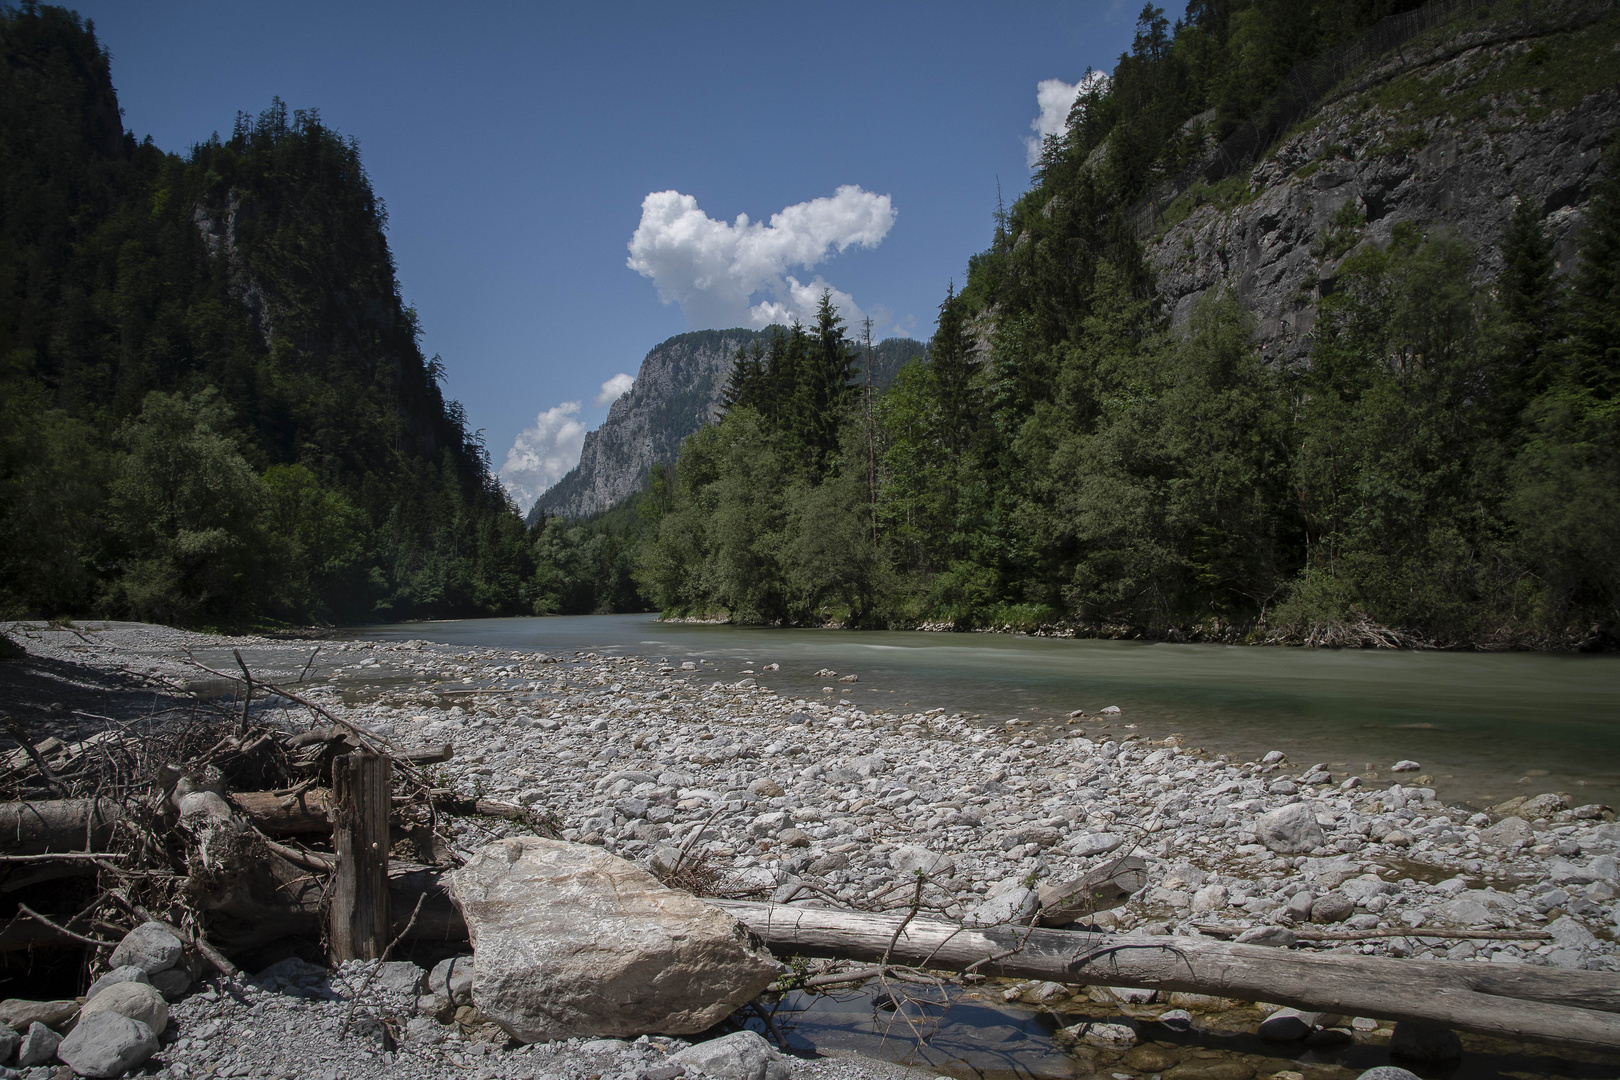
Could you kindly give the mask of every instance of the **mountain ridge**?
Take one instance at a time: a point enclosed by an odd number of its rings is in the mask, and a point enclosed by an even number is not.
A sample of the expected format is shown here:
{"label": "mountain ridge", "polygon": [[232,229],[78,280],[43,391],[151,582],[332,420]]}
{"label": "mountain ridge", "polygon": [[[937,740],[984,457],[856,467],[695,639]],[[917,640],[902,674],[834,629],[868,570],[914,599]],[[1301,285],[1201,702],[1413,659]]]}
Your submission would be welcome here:
{"label": "mountain ridge", "polygon": [[[603,423],[585,436],[579,464],[538,498],[526,517],[531,527],[545,516],[588,518],[613,508],[644,485],[655,464],[673,464],[685,439],[721,414],[721,399],[738,348],[764,341],[774,329],[731,328],[723,330],[698,330],[676,335],[653,347],[643,360],[631,389],[613,402]],[[923,342],[896,336],[873,345],[873,385],[879,390],[886,388],[904,363],[924,350]]]}

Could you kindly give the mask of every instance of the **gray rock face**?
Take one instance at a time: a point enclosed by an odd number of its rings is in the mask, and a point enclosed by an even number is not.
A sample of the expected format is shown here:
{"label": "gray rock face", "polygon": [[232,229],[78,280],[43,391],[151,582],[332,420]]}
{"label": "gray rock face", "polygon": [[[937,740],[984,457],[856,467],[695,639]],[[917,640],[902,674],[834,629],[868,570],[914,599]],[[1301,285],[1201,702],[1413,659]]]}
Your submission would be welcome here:
{"label": "gray rock face", "polygon": [[965,917],[963,921],[965,925],[982,927],[1003,924],[1026,924],[1040,909],[1040,901],[1037,892],[1024,886],[1016,882],[1014,886],[992,894]]}
{"label": "gray rock face", "polygon": [[21,1035],[7,1027],[0,1026],[0,1062],[8,1062],[16,1052],[21,1040]]}
{"label": "gray rock face", "polygon": [[55,1055],[62,1037],[43,1024],[36,1021],[31,1024],[21,1039],[18,1049],[18,1064],[24,1068],[48,1063]]}
{"label": "gray rock face", "polygon": [[689,1047],[670,1056],[669,1063],[682,1065],[689,1073],[695,1072],[716,1080],[788,1080],[791,1070],[786,1060],[761,1036],[754,1032],[745,1030]]}
{"label": "gray rock face", "polygon": [[[750,345],[768,332],[742,328],[698,331],[673,337],[650,350],[643,361],[631,390],[612,404],[602,426],[586,435],[579,464],[536,501],[536,511],[571,518],[585,517],[613,507],[644,485],[653,464],[674,462],[682,441],[719,415],[722,395],[739,345]],[[886,386],[900,366],[923,349],[921,343],[908,338],[890,338],[874,346],[873,373],[875,385]]]}
{"label": "gray rock face", "polygon": [[579,464],[536,502],[537,511],[577,519],[604,511],[626,498],[644,483],[654,463],[674,462],[682,441],[719,414],[721,396],[739,345],[750,345],[761,332],[739,328],[730,330],[712,330],[678,335],[652,348],[643,361],[631,389],[612,404],[602,426],[586,435]]}
{"label": "gray rock face", "polygon": [[889,861],[892,868],[906,875],[919,872],[929,876],[947,874],[953,869],[954,861],[951,856],[939,854],[918,845],[903,845],[890,854]]}
{"label": "gray rock face", "polygon": [[[1251,172],[1250,201],[1234,207],[1203,204],[1146,248],[1164,303],[1176,326],[1184,326],[1199,297],[1213,289],[1235,288],[1242,306],[1257,318],[1256,343],[1273,362],[1299,361],[1309,355],[1318,299],[1330,293],[1344,253],[1322,250],[1337,212],[1349,205],[1367,222],[1351,242],[1387,244],[1397,223],[1408,221],[1424,231],[1442,225],[1476,247],[1476,278],[1492,278],[1501,267],[1497,243],[1521,191],[1533,202],[1554,242],[1559,273],[1570,272],[1601,148],[1620,111],[1620,92],[1609,90],[1592,95],[1572,108],[1532,120],[1503,112],[1465,120],[1444,116],[1414,122],[1398,113],[1382,114],[1355,94],[1322,109],[1311,128],[1285,140]],[[1511,40],[1443,58],[1411,51],[1388,57],[1382,75],[1393,79],[1416,69],[1433,85],[1464,84],[1524,44]]]}
{"label": "gray rock face", "polygon": [[1289,804],[1261,815],[1256,820],[1255,830],[1259,841],[1272,851],[1283,854],[1293,854],[1310,851],[1325,844],[1325,836],[1309,804],[1301,802]]}
{"label": "gray rock face", "polygon": [[150,977],[150,982],[164,997],[167,1001],[175,1001],[184,996],[190,988],[192,981],[190,974],[182,965],[157,973]]}
{"label": "gray rock face", "polygon": [[147,1024],[110,1012],[102,1012],[85,1016],[55,1050],[56,1055],[81,1076],[101,1078],[116,1077],[140,1065],[158,1050],[158,1038]]}
{"label": "gray rock face", "polygon": [[473,1002],[483,1013],[524,1043],[585,1035],[631,1037],[651,1033],[685,1034],[704,1030],[762,991],[781,968],[740,922],[686,893],[666,888],[644,870],[594,847],[520,836],[487,845],[453,876],[453,896],[466,920],[474,949]]}
{"label": "gray rock face", "polygon": [[137,927],[125,936],[109,958],[109,965],[114,968],[130,965],[138,967],[148,975],[171,968],[182,959],[184,946],[175,935],[159,923],[151,922]]}

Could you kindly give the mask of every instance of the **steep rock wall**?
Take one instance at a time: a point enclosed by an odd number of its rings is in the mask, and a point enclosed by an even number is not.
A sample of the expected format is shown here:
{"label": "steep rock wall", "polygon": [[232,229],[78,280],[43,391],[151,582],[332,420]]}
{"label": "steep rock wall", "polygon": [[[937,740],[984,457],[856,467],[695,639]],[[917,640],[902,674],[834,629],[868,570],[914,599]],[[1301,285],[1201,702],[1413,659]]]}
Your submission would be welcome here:
{"label": "steep rock wall", "polygon": [[603,425],[586,435],[579,464],[537,501],[534,512],[573,518],[586,517],[611,508],[643,485],[654,463],[675,461],[681,441],[718,414],[720,399],[739,345],[748,345],[762,335],[760,331],[740,328],[720,331],[701,331],[675,336],[648,351],[631,389],[612,404]]}
{"label": "steep rock wall", "polygon": [[[675,462],[682,441],[720,414],[721,399],[738,347],[767,336],[771,330],[736,329],[699,331],[673,337],[652,349],[643,361],[632,389],[614,403],[600,428],[586,435],[579,464],[554,486],[540,496],[530,514],[531,524],[540,513],[571,518],[587,517],[612,508],[644,485],[654,464]],[[923,352],[922,343],[909,338],[890,338],[874,345],[871,365],[874,386],[880,390],[887,387],[904,363]]]}
{"label": "steep rock wall", "polygon": [[[1284,141],[1242,181],[1228,181],[1186,197],[1164,216],[1172,224],[1146,244],[1162,301],[1177,327],[1184,326],[1199,298],[1212,289],[1233,288],[1257,321],[1257,344],[1273,361],[1301,361],[1310,351],[1318,301],[1332,290],[1337,267],[1362,244],[1388,244],[1397,223],[1448,228],[1476,248],[1476,275],[1486,280],[1501,268],[1497,241],[1520,196],[1533,201],[1555,243],[1560,274],[1573,268],[1578,237],[1601,153],[1620,119],[1620,45],[1612,45],[1613,16],[1563,27],[1559,33],[1480,31],[1477,45],[1461,35],[1421,53],[1395,58]],[[1596,36],[1599,68],[1586,76],[1598,89],[1571,102],[1549,105],[1539,91],[1491,92],[1494,83],[1514,87],[1532,49],[1591,47]],[[1329,242],[1345,233],[1334,217],[1349,204],[1365,221],[1346,243]]]}

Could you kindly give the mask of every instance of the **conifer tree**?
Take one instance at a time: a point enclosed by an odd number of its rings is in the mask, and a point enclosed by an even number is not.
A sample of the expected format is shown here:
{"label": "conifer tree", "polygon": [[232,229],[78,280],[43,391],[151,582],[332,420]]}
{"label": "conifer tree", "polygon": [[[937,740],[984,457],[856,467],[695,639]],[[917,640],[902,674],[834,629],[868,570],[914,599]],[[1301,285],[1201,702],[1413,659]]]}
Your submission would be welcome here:
{"label": "conifer tree", "polygon": [[764,345],[756,338],[751,347],[747,344],[739,345],[734,358],[734,362],[722,395],[722,408],[726,413],[740,407],[762,408],[764,401]]}
{"label": "conifer tree", "polygon": [[968,330],[962,305],[952,282],[948,287],[947,297],[940,307],[940,317],[929,354],[933,383],[941,414],[941,435],[943,442],[959,451],[968,444],[977,421],[972,382],[973,377],[975,342]]}
{"label": "conifer tree", "polygon": [[802,376],[797,385],[794,405],[795,423],[801,458],[811,481],[818,482],[826,473],[828,459],[838,448],[841,426],[853,398],[856,359],[852,343],[845,336],[843,322],[831,301],[830,290],[824,290],[818,307],[815,331],[806,337],[802,363]]}
{"label": "conifer tree", "polygon": [[1585,232],[1581,239],[1579,264],[1571,291],[1569,333],[1570,374],[1575,384],[1608,401],[1620,394],[1620,138],[1611,142],[1604,156],[1603,175],[1589,206]]}
{"label": "conifer tree", "polygon": [[1557,292],[1553,275],[1555,267],[1552,245],[1528,197],[1521,197],[1504,231],[1501,243],[1503,266],[1496,282],[1501,356],[1500,411],[1502,423],[1512,424],[1533,397],[1548,388],[1548,347],[1554,320]]}

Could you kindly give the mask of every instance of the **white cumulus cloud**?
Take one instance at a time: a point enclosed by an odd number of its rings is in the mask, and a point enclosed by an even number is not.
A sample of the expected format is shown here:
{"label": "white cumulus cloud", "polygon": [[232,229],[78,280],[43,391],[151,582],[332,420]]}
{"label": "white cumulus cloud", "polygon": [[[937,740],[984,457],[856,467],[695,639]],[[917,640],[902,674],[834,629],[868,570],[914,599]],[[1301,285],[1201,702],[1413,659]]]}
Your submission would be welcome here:
{"label": "white cumulus cloud", "polygon": [[578,463],[586,430],[577,417],[581,409],[580,401],[565,402],[538,414],[535,425],[524,429],[517,436],[498,475],[503,485],[526,514],[541,494],[553,486]]}
{"label": "white cumulus cloud", "polygon": [[1037,102],[1040,114],[1029,124],[1034,134],[1025,138],[1027,163],[1032,168],[1039,162],[1044,142],[1048,136],[1061,135],[1066,131],[1069,114],[1081,93],[1095,85],[1106,82],[1108,76],[1100,72],[1091,72],[1076,84],[1068,84],[1060,79],[1046,79],[1037,83]]}
{"label": "white cumulus cloud", "polygon": [[602,383],[600,392],[594,399],[594,404],[598,407],[610,404],[628,392],[634,383],[634,378],[626,373],[618,373]]}
{"label": "white cumulus cloud", "polygon": [[673,190],[647,194],[643,202],[641,220],[629,244],[628,267],[653,280],[663,303],[679,303],[692,328],[722,328],[739,325],[763,326],[795,317],[809,323],[823,290],[832,289],[834,302],[848,323],[863,317],[850,295],[833,288],[818,275],[805,284],[787,271],[812,269],[826,258],[854,246],[876,248],[894,224],[896,214],[889,196],[870,193],[855,185],[843,185],[832,195],[789,206],[771,216],[768,222],[753,222],[743,213],[730,223],[709,218],[693,197]]}

